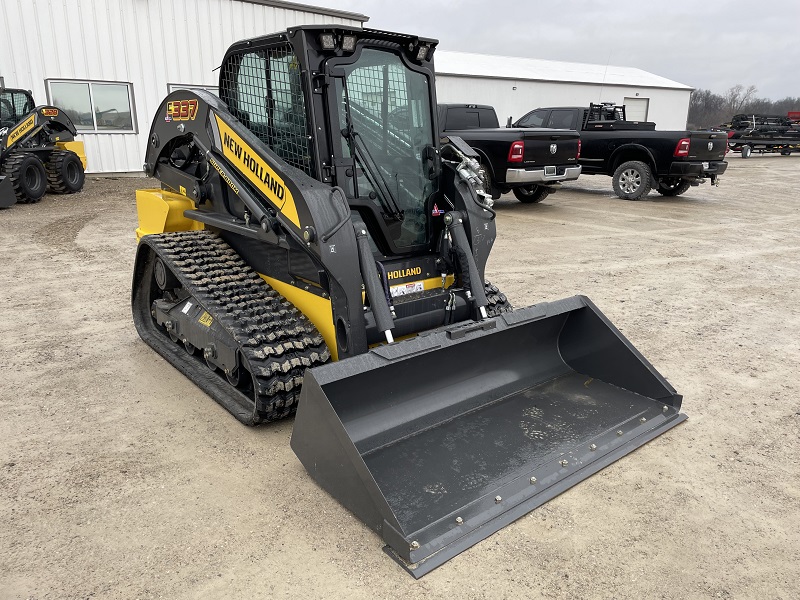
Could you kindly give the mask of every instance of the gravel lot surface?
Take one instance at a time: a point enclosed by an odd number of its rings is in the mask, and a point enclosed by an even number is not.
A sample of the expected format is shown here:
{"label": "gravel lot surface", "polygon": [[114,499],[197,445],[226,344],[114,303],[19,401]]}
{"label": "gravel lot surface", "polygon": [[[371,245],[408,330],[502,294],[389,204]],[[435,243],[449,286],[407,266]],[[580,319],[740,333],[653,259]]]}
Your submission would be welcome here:
{"label": "gravel lot surface", "polygon": [[129,291],[135,244],[134,189],[153,185],[153,180],[89,178],[83,194],[45,197],[41,204],[0,211],[0,536],[0,598],[540,598],[797,598],[800,575],[800,322],[800,156],[755,156],[745,161],[734,154],[720,188],[693,187],[682,197],[667,200],[654,193],[640,203],[615,199],[609,177],[584,177],[537,205],[522,205],[510,196],[498,202],[498,239],[487,272],[517,306],[579,294],[587,294],[682,394],[689,420],[415,582],[381,551],[381,540],[314,485],[288,446],[293,421],[251,429],[242,426],[139,340],[130,318]]}

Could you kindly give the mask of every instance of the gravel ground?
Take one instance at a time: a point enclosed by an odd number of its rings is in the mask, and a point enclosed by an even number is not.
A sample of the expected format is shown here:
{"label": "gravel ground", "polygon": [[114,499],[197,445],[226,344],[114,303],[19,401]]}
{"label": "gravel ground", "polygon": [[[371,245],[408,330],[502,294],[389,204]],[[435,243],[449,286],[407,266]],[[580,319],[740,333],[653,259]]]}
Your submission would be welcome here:
{"label": "gravel ground", "polygon": [[672,200],[653,194],[640,203],[617,200],[606,177],[584,177],[537,205],[522,205],[509,196],[498,203],[498,239],[487,273],[518,306],[582,293],[588,295],[682,394],[689,420],[415,582],[381,551],[381,540],[314,485],[288,447],[292,421],[251,429],[242,426],[140,341],[130,319],[129,290],[135,243],[134,189],[154,183],[139,179],[90,179],[82,195],[48,196],[39,204],[0,211],[0,343],[0,598],[384,598],[393,597],[504,598],[797,598],[800,573],[800,382],[800,314],[796,297],[800,286],[800,156],[756,156],[746,161],[735,155],[719,189],[704,185]]}

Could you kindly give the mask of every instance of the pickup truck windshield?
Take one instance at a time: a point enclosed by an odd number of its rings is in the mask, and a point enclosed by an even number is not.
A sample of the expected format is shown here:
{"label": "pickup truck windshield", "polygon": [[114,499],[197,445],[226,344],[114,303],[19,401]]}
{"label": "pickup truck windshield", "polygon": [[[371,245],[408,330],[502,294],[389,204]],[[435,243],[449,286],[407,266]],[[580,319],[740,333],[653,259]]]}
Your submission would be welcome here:
{"label": "pickup truck windshield", "polygon": [[425,244],[428,238],[427,199],[435,190],[435,181],[426,178],[425,149],[435,144],[432,123],[429,86],[424,75],[408,69],[397,55],[384,51],[364,49],[356,62],[343,66],[345,78],[335,80],[340,125],[342,130],[343,153],[354,158],[358,167],[356,181],[358,195],[370,197],[391,223],[387,224],[397,245],[405,247]]}

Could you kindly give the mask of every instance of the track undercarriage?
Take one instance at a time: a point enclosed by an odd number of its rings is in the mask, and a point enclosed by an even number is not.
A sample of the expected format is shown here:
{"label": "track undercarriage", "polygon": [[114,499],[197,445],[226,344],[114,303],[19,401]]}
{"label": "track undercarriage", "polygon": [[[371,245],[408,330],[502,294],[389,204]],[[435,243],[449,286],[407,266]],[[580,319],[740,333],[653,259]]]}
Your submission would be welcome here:
{"label": "track undercarriage", "polygon": [[328,362],[330,355],[321,336],[305,317],[273,289],[220,238],[211,232],[197,231],[146,236],[142,242],[148,255],[136,277],[134,289],[139,290],[133,301],[134,320],[141,336],[165,358],[244,423],[251,424],[283,418],[295,412],[304,370]]}

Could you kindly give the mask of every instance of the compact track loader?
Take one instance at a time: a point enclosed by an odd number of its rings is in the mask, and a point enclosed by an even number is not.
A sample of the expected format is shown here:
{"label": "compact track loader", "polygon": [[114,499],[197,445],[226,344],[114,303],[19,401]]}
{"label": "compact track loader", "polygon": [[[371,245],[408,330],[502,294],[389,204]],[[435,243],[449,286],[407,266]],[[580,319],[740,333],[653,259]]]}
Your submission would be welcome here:
{"label": "compact track loader", "polygon": [[1,88],[0,93],[0,208],[6,208],[18,203],[34,203],[39,201],[48,189],[56,193],[72,193],[80,191],[84,185],[86,161],[82,142],[75,141],[77,131],[68,115],[61,109],[48,105],[36,106],[30,92],[24,90]]}
{"label": "compact track loader", "polygon": [[384,539],[386,552],[417,578],[685,419],[679,411],[681,397],[585,296],[513,310],[504,295],[484,279],[485,264],[497,234],[491,200],[483,194],[474,152],[458,138],[438,139],[433,62],[436,41],[409,35],[343,27],[307,26],[234,44],[222,60],[218,98],[202,91],[175,91],[164,100],[153,122],[144,169],[161,182],[161,189],[138,190],[139,240],[132,290],[133,318],[142,339],[248,426],[296,414],[291,446],[313,479]]}

